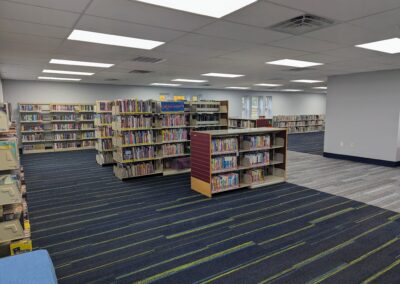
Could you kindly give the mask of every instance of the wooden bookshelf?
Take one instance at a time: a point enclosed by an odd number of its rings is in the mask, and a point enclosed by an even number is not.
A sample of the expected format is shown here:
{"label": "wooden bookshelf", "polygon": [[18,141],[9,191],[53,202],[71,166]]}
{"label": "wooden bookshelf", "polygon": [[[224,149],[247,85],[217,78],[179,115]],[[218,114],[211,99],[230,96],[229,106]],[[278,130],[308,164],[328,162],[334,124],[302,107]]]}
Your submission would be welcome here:
{"label": "wooden bookshelf", "polygon": [[34,153],[55,152],[73,150],[93,149],[95,145],[94,105],[88,104],[58,103],[18,103],[19,114],[19,130],[23,153],[26,154]]}
{"label": "wooden bookshelf", "polygon": [[228,123],[229,121],[229,128],[238,129],[252,128],[267,127],[272,127],[272,119],[258,118],[259,119],[239,118],[230,117]]}
{"label": "wooden bookshelf", "polygon": [[283,127],[288,129],[288,133],[303,133],[316,132],[320,132],[325,130],[325,115],[282,115],[278,116],[273,116],[273,123],[274,127]]}
{"label": "wooden bookshelf", "polygon": [[247,129],[237,129],[206,131],[201,131],[192,133],[191,142],[191,185],[192,189],[208,197],[221,192],[229,191],[241,188],[252,188],[266,186],[286,181],[287,149],[287,130],[280,128],[251,128]]}
{"label": "wooden bookshelf", "polygon": [[188,102],[186,107],[189,117],[189,126],[195,131],[215,130],[222,129],[228,129],[228,119],[229,105],[228,101],[199,101],[195,102]]}
{"label": "wooden bookshelf", "polygon": [[98,152],[96,155],[96,160],[98,164],[102,166],[114,164],[113,155],[113,150],[112,139],[113,135],[112,122],[112,111],[113,101],[96,101],[95,110],[96,110],[95,123],[96,130],[95,133],[96,140],[95,147]]}

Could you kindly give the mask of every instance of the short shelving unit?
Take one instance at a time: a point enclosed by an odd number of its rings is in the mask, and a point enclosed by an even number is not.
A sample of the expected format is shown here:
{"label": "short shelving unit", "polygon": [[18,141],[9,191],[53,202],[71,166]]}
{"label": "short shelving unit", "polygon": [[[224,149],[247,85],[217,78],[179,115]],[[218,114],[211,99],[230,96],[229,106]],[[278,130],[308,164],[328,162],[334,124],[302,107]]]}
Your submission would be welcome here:
{"label": "short shelving unit", "polygon": [[110,165],[114,164],[113,155],[113,150],[112,139],[113,135],[112,120],[112,109],[113,101],[96,101],[96,105],[95,108],[96,112],[95,119],[94,123],[96,128],[95,135],[96,138],[95,147],[97,151],[96,158],[97,163],[102,166],[106,165]]}
{"label": "short shelving unit", "polygon": [[256,119],[246,118],[238,118],[230,117],[228,123],[229,121],[229,128],[238,129],[252,128],[267,127],[272,127],[272,119],[260,118]]}
{"label": "short shelving unit", "polygon": [[277,128],[251,128],[249,129],[237,129],[206,131],[201,131],[192,133],[191,142],[191,185],[192,189],[208,197],[221,192],[229,191],[241,188],[250,188],[261,187],[284,182],[286,181],[287,134],[287,129]]}
{"label": "short shelving unit", "polygon": [[278,116],[273,116],[273,127],[283,127],[288,129],[288,133],[303,133],[316,132],[320,132],[325,130],[325,115],[282,115]]}
{"label": "short shelving unit", "polygon": [[68,103],[62,104],[40,103],[19,103],[19,130],[23,152],[25,154],[35,153],[54,152],[93,149],[95,145],[94,110],[94,105],[88,104],[72,104]]}

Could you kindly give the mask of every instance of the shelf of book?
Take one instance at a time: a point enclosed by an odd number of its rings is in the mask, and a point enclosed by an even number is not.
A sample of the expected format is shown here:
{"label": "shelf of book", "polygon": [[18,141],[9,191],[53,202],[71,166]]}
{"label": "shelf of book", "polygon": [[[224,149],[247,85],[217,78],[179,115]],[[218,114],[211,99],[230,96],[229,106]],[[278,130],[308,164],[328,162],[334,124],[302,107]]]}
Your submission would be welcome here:
{"label": "shelf of book", "polygon": [[243,188],[252,188],[265,186],[286,181],[286,172],[287,130],[280,128],[250,128],[246,129],[236,129],[193,132],[191,142],[191,181],[192,189],[206,196],[211,197],[217,193]]}
{"label": "shelf of book", "polygon": [[283,127],[288,129],[288,133],[301,133],[316,132],[320,132],[325,130],[325,115],[282,115],[278,116],[273,116],[273,123],[274,127]]}
{"label": "shelf of book", "polygon": [[251,128],[268,127],[272,127],[272,119],[260,118],[256,119],[242,118],[238,118],[230,117],[228,123],[229,121],[229,128],[238,129]]}
{"label": "shelf of book", "polygon": [[[18,107],[20,115],[19,124],[19,130],[23,153],[28,154],[60,151],[61,148],[66,151],[71,150],[80,150],[93,149],[95,145],[94,142],[95,135],[94,122],[94,105],[88,104],[84,104],[62,103],[58,104],[50,103],[19,103]],[[69,142],[74,142],[74,144],[69,144]]]}
{"label": "shelf of book", "polygon": [[96,130],[95,132],[96,142],[95,147],[98,153],[96,155],[96,161],[100,166],[110,165],[114,164],[113,153],[113,145],[112,140],[113,136],[112,111],[113,101],[96,101],[95,110],[96,110],[95,123]]}
{"label": "shelf of book", "polygon": [[[18,145],[17,132],[14,123],[10,126],[8,122],[7,129],[0,130],[0,257],[2,257],[27,252],[32,250],[31,232],[26,194],[26,186],[24,176],[23,168],[20,164]],[[0,103],[0,112],[2,112],[2,103]]]}

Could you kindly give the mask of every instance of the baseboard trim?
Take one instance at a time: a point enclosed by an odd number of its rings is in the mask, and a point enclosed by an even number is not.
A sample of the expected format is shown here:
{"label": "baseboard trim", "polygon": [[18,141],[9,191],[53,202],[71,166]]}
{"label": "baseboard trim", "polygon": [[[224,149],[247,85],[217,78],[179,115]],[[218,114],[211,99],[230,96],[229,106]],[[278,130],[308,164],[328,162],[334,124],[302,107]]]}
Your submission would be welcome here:
{"label": "baseboard trim", "polygon": [[337,154],[324,152],[323,155],[324,157],[329,158],[336,159],[345,160],[363,163],[376,165],[388,167],[396,167],[400,166],[400,162],[389,161],[376,159],[360,157],[347,155]]}

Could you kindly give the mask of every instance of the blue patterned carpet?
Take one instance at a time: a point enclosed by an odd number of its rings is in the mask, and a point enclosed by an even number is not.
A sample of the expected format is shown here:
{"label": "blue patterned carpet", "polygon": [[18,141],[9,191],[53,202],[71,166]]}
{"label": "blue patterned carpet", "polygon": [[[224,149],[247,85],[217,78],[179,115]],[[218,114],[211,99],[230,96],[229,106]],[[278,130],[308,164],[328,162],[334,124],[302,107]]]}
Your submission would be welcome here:
{"label": "blue patterned carpet", "polygon": [[254,190],[242,190],[219,195],[211,200],[190,190],[189,175],[164,177],[158,176],[122,182],[115,178],[110,167],[100,167],[96,164],[94,151],[27,155],[23,157],[26,175],[34,247],[47,249],[52,257],[60,283],[244,283],[362,283],[400,283],[400,214],[378,208],[288,183]]}
{"label": "blue patterned carpet", "polygon": [[315,132],[311,133],[292,134],[288,135],[288,149],[292,151],[301,152],[310,154],[321,155],[323,154],[324,140],[324,132]]}

